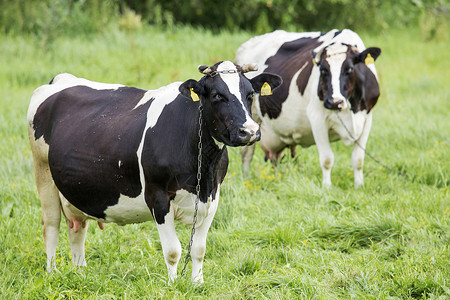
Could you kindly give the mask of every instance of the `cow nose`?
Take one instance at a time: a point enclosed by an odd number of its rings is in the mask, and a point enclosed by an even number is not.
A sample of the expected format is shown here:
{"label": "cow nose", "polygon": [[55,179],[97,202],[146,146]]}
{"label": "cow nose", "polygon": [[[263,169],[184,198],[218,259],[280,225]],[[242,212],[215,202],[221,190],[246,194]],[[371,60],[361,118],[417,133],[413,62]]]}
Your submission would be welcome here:
{"label": "cow nose", "polygon": [[341,98],[334,98],[324,102],[324,104],[325,108],[334,110],[337,109],[341,109],[345,108],[345,99]]}
{"label": "cow nose", "polygon": [[335,105],[336,105],[338,109],[345,109],[347,105],[346,104],[346,99],[342,96],[344,95],[339,95],[341,96],[333,97],[333,101]]}
{"label": "cow nose", "polygon": [[241,127],[238,131],[238,136],[242,144],[249,144],[260,140],[261,135],[259,129],[255,131],[255,130],[243,127]]}

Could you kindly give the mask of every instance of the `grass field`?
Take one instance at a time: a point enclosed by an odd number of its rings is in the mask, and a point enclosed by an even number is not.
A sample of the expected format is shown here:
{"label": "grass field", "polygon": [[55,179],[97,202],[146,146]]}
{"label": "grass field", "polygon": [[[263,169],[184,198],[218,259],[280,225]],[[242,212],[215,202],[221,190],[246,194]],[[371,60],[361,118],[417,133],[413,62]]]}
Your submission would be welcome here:
{"label": "grass field", "polygon": [[[87,268],[77,269],[72,266],[66,226],[62,223],[56,263],[59,270],[51,274],[45,272],[46,260],[42,236],[40,203],[35,185],[26,127],[26,111],[31,93],[37,86],[47,83],[56,73],[67,72],[96,81],[120,83],[150,89],[175,81],[201,78],[195,67],[200,64],[211,64],[218,60],[232,59],[238,46],[251,37],[250,33],[213,33],[187,28],[177,28],[167,31],[146,27],[139,32],[128,34],[115,29],[95,36],[68,39],[61,37],[44,46],[36,37],[0,36],[0,299],[181,299],[185,298],[252,299],[450,299],[450,204],[449,200],[450,166],[450,88],[449,83],[450,57],[448,31],[436,40],[424,42],[420,30],[411,29],[377,34],[360,34],[367,46],[378,46],[384,51],[376,63],[383,94],[374,110],[374,121],[367,150],[390,167],[408,174],[408,178],[389,172],[367,157],[365,168],[365,187],[354,191],[349,149],[340,143],[333,144],[336,160],[332,173],[333,188],[326,190],[321,188],[321,172],[316,148],[298,149],[296,159],[286,157],[275,172],[258,151],[252,165],[251,179],[243,181],[238,149],[230,149],[230,169],[222,189],[221,203],[209,234],[204,268],[205,284],[193,287],[188,278],[181,278],[172,284],[167,284],[167,275],[156,226],[151,222],[120,227],[109,223],[103,232],[91,224],[86,244]],[[191,229],[179,223],[178,233],[185,253]]]}

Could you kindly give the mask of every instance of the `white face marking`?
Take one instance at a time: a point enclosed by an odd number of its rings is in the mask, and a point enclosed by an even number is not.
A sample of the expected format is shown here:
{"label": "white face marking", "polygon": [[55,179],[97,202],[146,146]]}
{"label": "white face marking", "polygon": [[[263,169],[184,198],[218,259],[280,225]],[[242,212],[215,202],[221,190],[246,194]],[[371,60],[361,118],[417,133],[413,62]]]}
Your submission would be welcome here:
{"label": "white face marking", "polygon": [[119,169],[122,165],[122,161],[120,160],[119,159],[118,163]]}
{"label": "white face marking", "polygon": [[344,62],[347,57],[346,50],[347,52],[347,46],[340,44],[334,44],[327,48],[326,51],[327,56],[326,59],[330,67],[331,79],[332,79],[331,83],[333,91],[332,97],[333,101],[337,102],[343,99],[342,108],[344,108],[347,106],[345,97],[342,95],[340,87],[340,77],[342,66]]}
{"label": "white face marking", "polygon": [[[234,95],[238,100],[241,105],[243,110],[245,114],[246,121],[244,122],[243,127],[247,129],[252,130],[255,132],[259,129],[259,125],[253,120],[249,114],[248,110],[246,109],[242,99],[239,86],[240,81],[240,77],[238,73],[225,74],[219,73],[221,78],[228,87],[230,93]],[[237,70],[235,66],[231,61],[225,61],[218,65],[217,71],[230,70]]]}

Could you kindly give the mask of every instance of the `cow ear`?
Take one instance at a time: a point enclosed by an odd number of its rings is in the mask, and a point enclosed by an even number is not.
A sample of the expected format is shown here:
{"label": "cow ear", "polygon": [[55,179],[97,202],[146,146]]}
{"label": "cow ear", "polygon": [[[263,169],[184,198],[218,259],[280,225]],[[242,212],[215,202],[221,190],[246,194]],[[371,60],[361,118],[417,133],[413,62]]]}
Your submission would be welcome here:
{"label": "cow ear", "polygon": [[370,47],[363,51],[364,52],[359,53],[355,59],[355,64],[358,63],[363,62],[367,65],[369,64],[373,64],[378,57],[381,53],[381,49],[377,47]]}
{"label": "cow ear", "polygon": [[199,99],[198,95],[199,91],[199,85],[197,81],[192,79],[189,79],[181,84],[179,88],[180,93],[184,95],[189,98],[190,98],[194,101],[198,101]]}
{"label": "cow ear", "polygon": [[260,94],[263,96],[267,95],[271,95],[273,90],[280,86],[282,83],[282,78],[279,76],[274,74],[268,73],[263,73],[251,79],[250,80],[251,83],[255,92]]}

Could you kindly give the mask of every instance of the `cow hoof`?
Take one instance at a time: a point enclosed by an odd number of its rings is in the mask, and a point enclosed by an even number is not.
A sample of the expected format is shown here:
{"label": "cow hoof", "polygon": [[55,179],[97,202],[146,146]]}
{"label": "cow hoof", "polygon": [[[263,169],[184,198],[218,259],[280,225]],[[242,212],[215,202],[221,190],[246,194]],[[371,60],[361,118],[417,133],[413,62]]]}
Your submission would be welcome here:
{"label": "cow hoof", "polygon": [[198,286],[203,284],[204,282],[203,278],[199,279],[193,279],[193,281],[192,281],[194,285]]}
{"label": "cow hoof", "polygon": [[330,181],[330,183],[326,182],[323,182],[322,184],[322,188],[327,189],[327,190],[331,188],[332,186]]}

